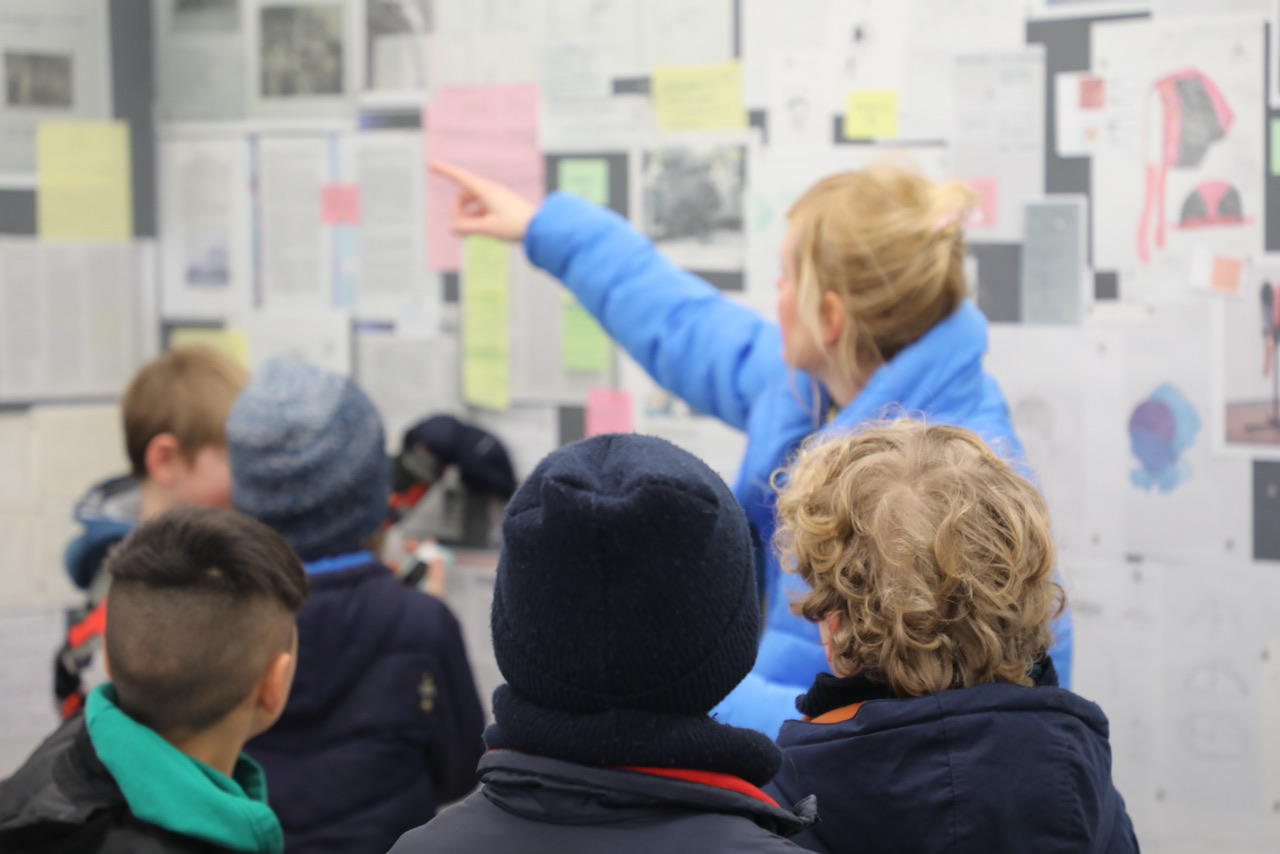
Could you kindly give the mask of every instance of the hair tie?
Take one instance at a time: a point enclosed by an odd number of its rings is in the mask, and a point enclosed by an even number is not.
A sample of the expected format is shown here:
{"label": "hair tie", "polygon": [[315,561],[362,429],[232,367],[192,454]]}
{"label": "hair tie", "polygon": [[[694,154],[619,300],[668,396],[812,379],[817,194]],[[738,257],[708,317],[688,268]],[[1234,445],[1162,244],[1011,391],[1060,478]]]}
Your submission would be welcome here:
{"label": "hair tie", "polygon": [[940,217],[935,223],[933,229],[933,233],[937,234],[959,224],[964,217],[966,212],[963,208],[958,208]]}

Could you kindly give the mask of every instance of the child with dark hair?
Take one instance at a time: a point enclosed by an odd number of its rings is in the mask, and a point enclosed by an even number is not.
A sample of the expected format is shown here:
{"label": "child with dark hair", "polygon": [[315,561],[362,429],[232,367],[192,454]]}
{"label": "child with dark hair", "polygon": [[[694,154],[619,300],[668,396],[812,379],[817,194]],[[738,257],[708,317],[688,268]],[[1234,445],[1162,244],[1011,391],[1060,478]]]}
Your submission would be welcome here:
{"label": "child with dark hair", "polygon": [[90,692],[84,711],[68,718],[14,776],[0,784],[0,850],[7,852],[200,852],[233,851],[280,854],[284,841],[281,825],[267,803],[264,771],[240,751],[247,740],[270,727],[283,711],[293,679],[297,646],[295,616],[308,591],[303,567],[286,543],[267,527],[231,510],[191,507],[168,511],[132,532],[111,555],[105,567],[112,577],[105,642],[111,680]]}
{"label": "child with dark hair", "polygon": [[437,806],[460,797],[474,787],[476,762],[482,752],[483,715],[457,620],[441,600],[403,585],[375,555],[379,530],[389,514],[390,472],[381,420],[370,399],[350,379],[294,360],[273,359],[258,370],[238,397],[226,422],[234,505],[278,531],[305,562],[312,595],[298,617],[300,662],[294,694],[277,727],[250,743],[247,751],[265,767],[271,782],[271,804],[281,818],[290,854],[383,854],[404,831],[431,818]]}
{"label": "child with dark hair", "polygon": [[799,840],[820,852],[1083,852],[1125,854],[1139,850],[1124,803],[1112,780],[1107,718],[1098,706],[1059,687],[1050,649],[1052,620],[1064,609],[1063,592],[1053,578],[1055,554],[1046,505],[1035,487],[968,429],[903,420],[808,444],[781,480],[777,503],[780,557],[807,582],[809,592],[791,604],[795,612],[818,625],[831,671],[820,675],[796,704],[806,719],[784,723],[778,741],[785,754],[782,770],[767,789],[777,797],[816,793],[823,821]]}

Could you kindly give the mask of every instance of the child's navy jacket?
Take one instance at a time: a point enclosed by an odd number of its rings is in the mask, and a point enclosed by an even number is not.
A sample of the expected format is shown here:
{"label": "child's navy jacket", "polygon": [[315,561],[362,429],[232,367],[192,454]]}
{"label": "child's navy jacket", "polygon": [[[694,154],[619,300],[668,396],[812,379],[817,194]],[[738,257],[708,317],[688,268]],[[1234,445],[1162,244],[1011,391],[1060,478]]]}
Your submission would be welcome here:
{"label": "child's navy jacket", "polygon": [[298,668],[286,710],[274,727],[248,743],[245,750],[265,769],[270,804],[282,822],[289,854],[329,852],[384,854],[402,833],[431,819],[437,806],[458,798],[474,788],[476,764],[483,751],[483,712],[475,689],[458,623],[442,601],[402,585],[387,567],[377,562],[309,575],[310,593],[298,617]]}
{"label": "child's navy jacket", "polygon": [[783,803],[814,793],[818,795],[819,825],[793,838],[797,844],[818,852],[992,854],[1008,852],[1115,854],[1140,850],[1122,799],[1112,782],[1108,719],[1097,705],[1063,689],[992,683],[900,700],[868,687],[869,679],[838,679],[824,673],[798,705],[815,720],[784,723],[778,742],[785,752],[782,770],[766,790]]}

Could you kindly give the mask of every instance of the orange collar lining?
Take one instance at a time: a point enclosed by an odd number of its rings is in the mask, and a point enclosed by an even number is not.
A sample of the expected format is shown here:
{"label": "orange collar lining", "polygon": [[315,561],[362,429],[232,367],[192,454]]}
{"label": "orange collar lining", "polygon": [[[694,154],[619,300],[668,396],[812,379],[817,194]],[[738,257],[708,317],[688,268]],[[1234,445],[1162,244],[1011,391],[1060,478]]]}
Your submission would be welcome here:
{"label": "orange collar lining", "polygon": [[812,723],[827,724],[844,722],[853,718],[865,701],[838,708],[814,718],[805,717],[804,720]]}
{"label": "orange collar lining", "polygon": [[629,766],[618,766],[625,769],[713,786],[743,794],[775,807],[780,806],[774,799],[757,787],[738,777],[723,773],[674,768]]}

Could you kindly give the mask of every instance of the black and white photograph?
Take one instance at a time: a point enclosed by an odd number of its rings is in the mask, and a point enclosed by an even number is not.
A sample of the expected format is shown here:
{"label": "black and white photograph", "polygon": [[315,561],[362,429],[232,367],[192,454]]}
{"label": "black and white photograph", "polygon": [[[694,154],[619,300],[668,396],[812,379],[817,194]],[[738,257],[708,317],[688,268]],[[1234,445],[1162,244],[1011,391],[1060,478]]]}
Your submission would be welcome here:
{"label": "black and white photograph", "polygon": [[262,98],[286,98],[342,95],[344,90],[344,52],[343,11],[341,4],[327,4],[268,5],[260,10],[260,90]]}
{"label": "black and white photograph", "polygon": [[746,159],[746,147],[739,142],[703,148],[676,146],[646,150],[642,156],[643,220],[645,233],[680,265],[701,270],[741,270],[743,265]]}
{"label": "black and white photograph", "polygon": [[171,27],[174,33],[190,34],[209,33],[233,33],[239,31],[240,13],[240,0],[172,0]]}
{"label": "black and white photograph", "polygon": [[9,106],[34,107],[70,108],[73,104],[73,82],[72,57],[68,54],[47,54],[6,52],[4,56],[7,96],[6,101]]}
{"label": "black and white photograph", "polygon": [[434,30],[434,0],[366,0],[366,33],[365,88],[372,90],[421,90],[427,86],[427,38]]}

